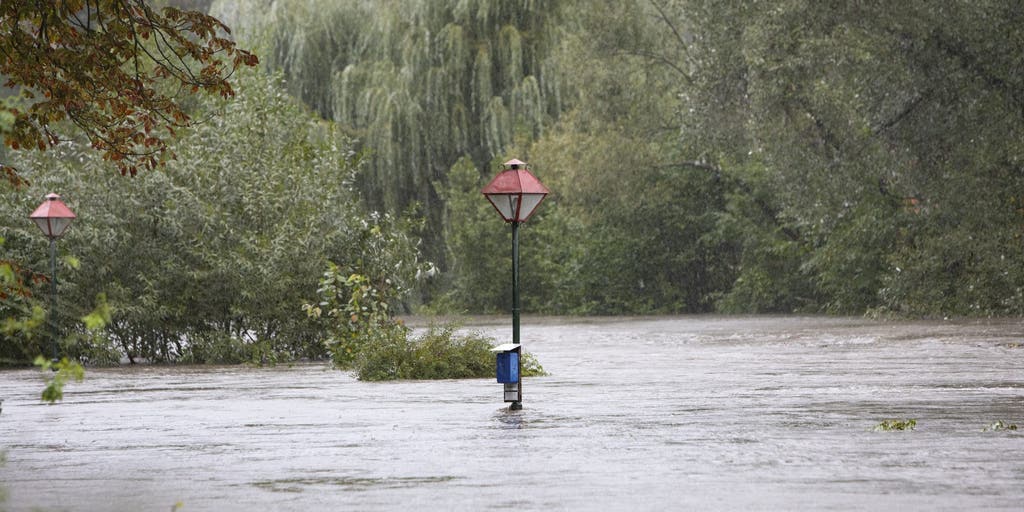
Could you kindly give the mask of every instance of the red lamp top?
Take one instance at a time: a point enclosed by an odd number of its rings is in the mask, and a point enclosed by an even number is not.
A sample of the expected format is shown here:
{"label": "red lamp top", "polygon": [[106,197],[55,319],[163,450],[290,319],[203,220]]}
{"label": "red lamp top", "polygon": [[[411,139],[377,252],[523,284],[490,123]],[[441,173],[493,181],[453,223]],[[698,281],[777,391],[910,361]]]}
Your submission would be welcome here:
{"label": "red lamp top", "polygon": [[527,164],[516,159],[504,163],[505,169],[494,178],[482,191],[487,198],[506,222],[524,222],[530,218],[549,191],[527,168]]}
{"label": "red lamp top", "polygon": [[70,225],[72,220],[77,217],[60,199],[59,194],[51,193],[46,196],[46,200],[29,216],[40,228],[46,236],[52,239],[61,237]]}

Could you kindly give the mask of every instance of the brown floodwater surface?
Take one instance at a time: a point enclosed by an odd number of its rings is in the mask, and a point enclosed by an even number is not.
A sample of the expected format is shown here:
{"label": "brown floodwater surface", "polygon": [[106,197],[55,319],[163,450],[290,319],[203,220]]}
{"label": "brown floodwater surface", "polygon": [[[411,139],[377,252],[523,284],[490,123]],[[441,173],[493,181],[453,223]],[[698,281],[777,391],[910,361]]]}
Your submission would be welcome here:
{"label": "brown floodwater surface", "polygon": [[[320,363],[272,367],[132,367],[87,370],[85,382],[68,384],[63,403],[41,404],[42,374],[37,370],[0,371],[0,450],[6,458],[0,469],[0,510],[113,511],[169,510],[180,502],[183,511],[434,510],[1005,510],[1022,511],[1024,500],[1024,323],[1017,320],[954,322],[880,322],[850,318],[698,316],[644,319],[523,319],[523,343],[552,375],[524,380],[524,410],[510,413],[501,401],[503,387],[492,379],[366,383]],[[508,342],[510,327],[489,321],[469,328]],[[916,419],[913,431],[874,431],[882,421]],[[1021,430],[986,429],[997,421],[1021,426]]]}

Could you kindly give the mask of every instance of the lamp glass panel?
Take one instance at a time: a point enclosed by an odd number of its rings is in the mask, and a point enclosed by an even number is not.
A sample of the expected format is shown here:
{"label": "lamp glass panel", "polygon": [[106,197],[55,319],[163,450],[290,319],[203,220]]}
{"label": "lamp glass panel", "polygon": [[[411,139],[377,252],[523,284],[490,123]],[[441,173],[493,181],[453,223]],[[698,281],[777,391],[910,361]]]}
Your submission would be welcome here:
{"label": "lamp glass panel", "polygon": [[545,196],[545,194],[523,194],[522,197],[521,206],[518,215],[517,221],[522,222],[529,218],[532,213],[538,206]]}
{"label": "lamp glass panel", "polygon": [[66,217],[56,217],[50,219],[51,226],[53,230],[52,234],[49,236],[55,237],[61,237],[70,225],[73,219]]}
{"label": "lamp glass panel", "polygon": [[43,234],[48,237],[52,237],[50,219],[48,218],[41,218],[37,217],[32,219],[39,227]]}
{"label": "lamp glass panel", "polygon": [[52,238],[57,238],[63,235],[63,234],[70,225],[73,219],[64,217],[37,217],[32,219],[39,227],[45,236]]}
{"label": "lamp glass panel", "polygon": [[506,221],[511,221],[515,219],[516,195],[508,194],[489,194],[487,197]]}

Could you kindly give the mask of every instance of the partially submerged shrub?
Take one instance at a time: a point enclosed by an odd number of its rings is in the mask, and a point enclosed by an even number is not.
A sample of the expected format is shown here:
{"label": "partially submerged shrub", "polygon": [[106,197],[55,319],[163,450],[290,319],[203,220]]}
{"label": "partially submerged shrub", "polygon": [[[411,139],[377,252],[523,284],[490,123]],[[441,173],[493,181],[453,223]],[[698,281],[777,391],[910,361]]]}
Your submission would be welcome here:
{"label": "partially submerged shrub", "polygon": [[414,342],[414,359],[413,374],[408,378],[425,379],[474,378],[486,377],[494,373],[495,363],[495,356],[490,350],[493,341],[476,333],[455,336],[455,325],[449,324],[441,327],[431,326],[425,334]]}
{"label": "partially submerged shrub", "polygon": [[1009,430],[1014,431],[1018,430],[1018,426],[1016,424],[1008,423],[998,420],[987,426],[983,431],[990,431]]}
{"label": "partially submerged shrub", "polygon": [[206,331],[199,333],[195,333],[183,348],[183,352],[179,360],[186,364],[233,364],[246,363],[258,365],[273,365],[277,363],[282,352],[275,350],[270,341],[266,340],[251,341],[218,331]]}
{"label": "partially submerged shrub", "polygon": [[[411,337],[408,329],[395,330],[384,336],[376,336],[365,341],[355,361],[354,367],[360,380],[372,381],[402,379],[452,379],[493,377],[495,372],[495,354],[490,350],[495,341],[478,333],[456,334],[457,326],[452,323],[441,326],[432,325],[421,337]],[[523,358],[523,376],[536,376],[545,374],[543,369],[532,354],[525,354]]]}
{"label": "partially submerged shrub", "polygon": [[408,337],[408,328],[396,324],[389,328],[370,330],[363,334],[357,351],[353,351],[347,354],[344,361],[340,361],[338,357],[334,357],[336,364],[341,368],[354,370],[360,380],[374,381],[404,379],[410,378],[414,342]]}
{"label": "partially submerged shrub", "polygon": [[88,366],[116,366],[121,362],[122,352],[116,343],[106,331],[101,330],[87,331],[76,340],[71,340],[63,346],[63,352],[68,354],[72,360],[77,360]]}
{"label": "partially submerged shrub", "polygon": [[[411,330],[394,317],[391,304],[407,294],[409,287],[406,283],[414,279],[414,274],[429,273],[431,267],[397,257],[406,252],[395,250],[409,243],[391,225],[394,221],[388,217],[382,217],[380,225],[368,227],[362,239],[373,254],[383,255],[380,259],[399,262],[393,265],[361,266],[354,265],[342,266],[330,263],[320,282],[318,303],[306,303],[303,307],[309,317],[325,326],[327,333],[326,345],[337,368],[355,370],[360,380],[432,379],[483,378],[495,374],[495,355],[490,350],[494,340],[477,334],[456,334],[457,325],[431,326],[426,333],[417,338],[411,337]],[[544,375],[543,369],[532,354],[524,354],[522,364],[523,376]]]}
{"label": "partially submerged shrub", "polygon": [[354,238],[357,243],[353,252],[361,257],[341,264],[331,262],[319,281],[318,302],[302,305],[308,317],[326,328],[326,345],[336,366],[345,369],[350,368],[368,343],[384,341],[397,342],[407,335],[406,328],[394,318],[392,307],[408,295],[413,282],[434,272],[432,264],[419,261],[418,239],[409,234],[416,231],[416,222],[405,218],[374,214],[358,229]]}
{"label": "partially submerged shrub", "polygon": [[521,365],[521,376],[525,377],[544,376],[548,375],[537,359],[532,353],[525,352],[522,354]]}
{"label": "partially submerged shrub", "polygon": [[914,430],[916,426],[916,419],[908,419],[906,420],[885,420],[878,424],[873,430],[876,431],[895,431]]}

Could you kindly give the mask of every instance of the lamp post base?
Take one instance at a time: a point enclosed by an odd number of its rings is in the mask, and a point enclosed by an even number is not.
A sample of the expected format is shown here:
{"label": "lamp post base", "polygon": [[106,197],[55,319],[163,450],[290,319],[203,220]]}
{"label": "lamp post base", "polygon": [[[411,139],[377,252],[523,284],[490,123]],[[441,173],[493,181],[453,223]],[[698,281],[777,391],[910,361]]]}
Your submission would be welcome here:
{"label": "lamp post base", "polygon": [[524,409],[521,403],[522,402],[512,402],[509,407],[510,412],[511,411],[516,411]]}

